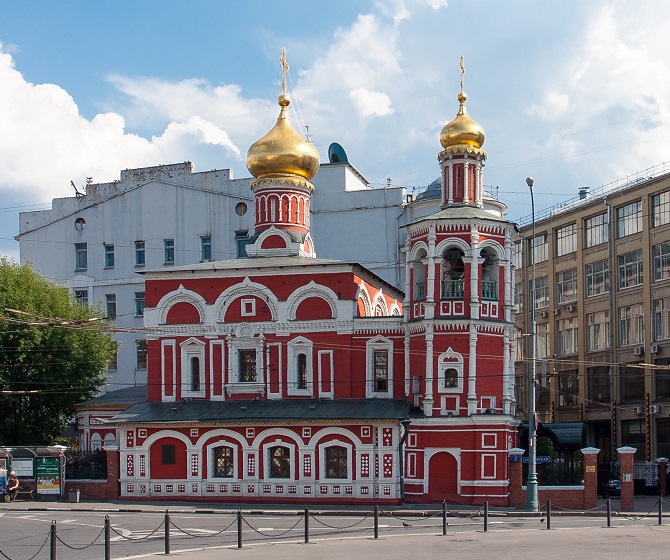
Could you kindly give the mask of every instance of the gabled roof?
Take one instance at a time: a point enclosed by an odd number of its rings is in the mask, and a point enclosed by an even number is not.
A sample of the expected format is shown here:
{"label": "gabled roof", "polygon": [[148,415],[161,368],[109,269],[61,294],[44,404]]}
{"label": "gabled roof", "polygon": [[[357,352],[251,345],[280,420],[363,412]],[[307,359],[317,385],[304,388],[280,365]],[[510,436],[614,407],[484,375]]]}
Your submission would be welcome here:
{"label": "gabled roof", "polygon": [[306,399],[292,399],[288,400],[253,400],[211,401],[201,400],[173,402],[145,402],[136,404],[113,418],[110,422],[118,424],[129,423],[156,423],[209,422],[236,423],[234,422],[300,421],[351,420],[355,421],[392,420],[400,420],[409,417],[411,402],[400,399],[346,399],[328,400]]}

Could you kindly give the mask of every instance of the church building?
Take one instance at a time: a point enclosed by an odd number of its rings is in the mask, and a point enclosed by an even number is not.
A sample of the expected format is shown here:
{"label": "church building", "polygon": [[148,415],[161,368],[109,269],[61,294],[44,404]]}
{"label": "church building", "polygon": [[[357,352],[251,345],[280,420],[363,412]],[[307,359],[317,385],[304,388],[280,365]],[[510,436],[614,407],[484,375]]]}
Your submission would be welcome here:
{"label": "church building", "polygon": [[282,54],[284,77],[276,125],[248,149],[247,160],[255,206],[255,227],[246,249],[249,258],[199,263],[145,271],[145,322],[148,357],[148,399],[118,414],[113,421],[119,430],[121,498],[294,503],[380,503],[448,501],[469,504],[508,504],[508,450],[517,446],[514,392],[512,246],[516,226],[504,218],[505,205],[483,193],[483,168],[486,157],[483,128],[468,116],[462,81],[457,115],[440,134],[441,210],[405,225],[405,285],[400,290],[358,263],[319,258],[310,230],[311,180],[319,169],[319,153],[290,125],[285,58]]}

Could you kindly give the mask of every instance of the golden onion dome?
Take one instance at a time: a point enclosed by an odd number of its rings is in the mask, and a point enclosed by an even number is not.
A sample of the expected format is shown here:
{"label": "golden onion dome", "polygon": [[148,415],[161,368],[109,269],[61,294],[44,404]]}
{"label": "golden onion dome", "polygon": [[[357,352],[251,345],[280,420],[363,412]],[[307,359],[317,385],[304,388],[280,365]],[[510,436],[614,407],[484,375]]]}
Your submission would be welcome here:
{"label": "golden onion dome", "polygon": [[485,140],[485,135],[483,127],[478,123],[469,117],[465,105],[467,97],[465,93],[461,91],[458,96],[460,105],[456,118],[444,126],[440,134],[440,143],[446,149],[453,146],[469,146],[477,148],[481,148]]}
{"label": "golden onion dome", "polygon": [[279,116],[275,125],[267,134],[252,144],[247,152],[246,163],[249,172],[256,178],[267,176],[297,176],[309,181],[317,172],[319,168],[319,154],[315,147],[301,136],[292,126],[287,114],[287,108],[290,103],[290,98],[285,91],[278,98],[278,103],[281,108]]}

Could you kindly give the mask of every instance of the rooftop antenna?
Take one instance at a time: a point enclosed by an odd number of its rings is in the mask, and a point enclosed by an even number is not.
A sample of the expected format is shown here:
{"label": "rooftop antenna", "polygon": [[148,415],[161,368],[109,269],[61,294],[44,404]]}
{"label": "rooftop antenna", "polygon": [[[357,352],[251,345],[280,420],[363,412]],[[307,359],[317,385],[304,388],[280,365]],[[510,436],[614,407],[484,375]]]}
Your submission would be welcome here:
{"label": "rooftop antenna", "polygon": [[80,197],[84,196],[84,194],[78,190],[73,180],[71,180],[71,185],[75,191],[75,195],[76,197]]}

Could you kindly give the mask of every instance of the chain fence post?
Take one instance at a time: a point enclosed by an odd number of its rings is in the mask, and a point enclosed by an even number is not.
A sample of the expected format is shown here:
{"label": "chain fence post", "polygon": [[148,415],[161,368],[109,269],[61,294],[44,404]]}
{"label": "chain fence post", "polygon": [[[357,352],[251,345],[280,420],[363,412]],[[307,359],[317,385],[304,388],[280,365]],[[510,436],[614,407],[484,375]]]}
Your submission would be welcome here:
{"label": "chain fence post", "polygon": [[111,560],[111,527],[109,515],[106,515],[104,525],[104,556],[105,560]]}
{"label": "chain fence post", "polygon": [[484,532],[488,532],[488,508],[489,506],[488,501],[485,501],[484,506]]}
{"label": "chain fence post", "polygon": [[443,500],[442,507],[442,532],[443,536],[447,536],[447,513],[446,500]]}
{"label": "chain fence post", "polygon": [[606,504],[607,506],[607,528],[611,527],[611,500],[608,496]]}
{"label": "chain fence post", "polygon": [[304,514],[304,540],[305,544],[309,544],[309,510],[305,507]]}
{"label": "chain fence post", "polygon": [[165,513],[164,524],[164,554],[169,556],[170,552],[170,517],[167,509]]}
{"label": "chain fence post", "polygon": [[375,504],[374,507],[374,538],[378,540],[379,532],[379,509],[377,504]]}
{"label": "chain fence post", "polygon": [[661,526],[662,524],[662,517],[663,513],[662,502],[662,496],[659,496],[658,507],[658,525]]}
{"label": "chain fence post", "polygon": [[547,530],[550,530],[551,526],[551,500],[547,500],[547,526]]}
{"label": "chain fence post", "polygon": [[57,560],[57,529],[56,520],[53,520],[51,524],[50,533],[50,560]]}
{"label": "chain fence post", "polygon": [[242,517],[241,510],[238,509],[237,516],[237,545],[238,549],[242,549]]}

